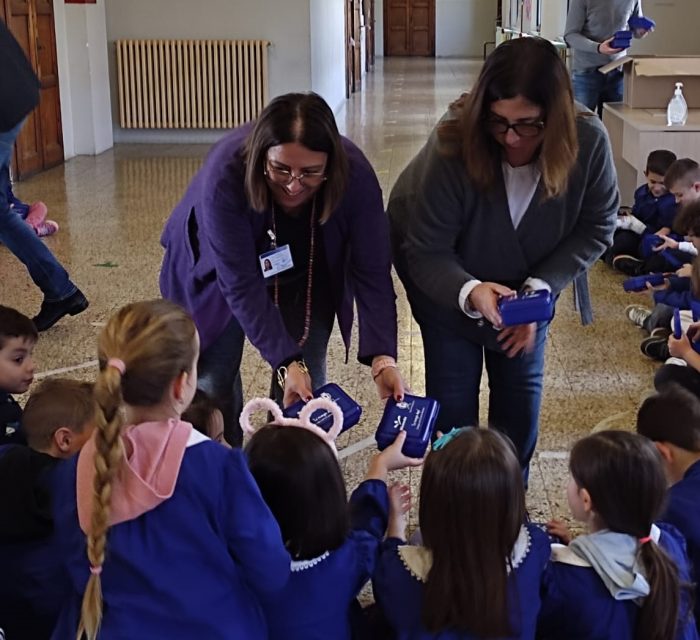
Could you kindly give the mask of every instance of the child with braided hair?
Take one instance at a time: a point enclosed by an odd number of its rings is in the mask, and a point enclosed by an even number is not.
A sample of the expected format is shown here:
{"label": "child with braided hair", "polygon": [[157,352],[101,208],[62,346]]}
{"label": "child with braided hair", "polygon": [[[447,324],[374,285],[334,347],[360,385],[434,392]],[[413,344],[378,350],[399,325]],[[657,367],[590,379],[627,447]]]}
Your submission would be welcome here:
{"label": "child with braided hair", "polygon": [[267,627],[258,600],[263,594],[281,589],[289,577],[290,561],[277,524],[261,496],[240,450],[227,450],[179,419],[193,398],[196,389],[199,342],[195,326],[185,311],[168,301],[150,301],[126,305],[110,319],[97,341],[100,370],[95,386],[97,429],[78,456],[66,464],[57,482],[56,525],[62,540],[72,590],[54,632],[54,639],[85,638],[145,638],[192,639],[267,638]]}

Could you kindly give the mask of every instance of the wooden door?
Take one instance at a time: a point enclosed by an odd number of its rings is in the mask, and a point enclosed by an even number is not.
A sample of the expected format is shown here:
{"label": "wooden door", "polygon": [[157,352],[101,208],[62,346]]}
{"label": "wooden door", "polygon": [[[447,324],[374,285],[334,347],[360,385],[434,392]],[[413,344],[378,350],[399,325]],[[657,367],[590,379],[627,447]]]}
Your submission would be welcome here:
{"label": "wooden door", "polygon": [[385,56],[434,56],[435,28],[435,0],[385,0],[384,9],[384,26]]}
{"label": "wooden door", "polygon": [[362,0],[346,0],[345,7],[345,28],[346,50],[346,97],[349,97],[351,93],[361,90],[361,76],[362,72],[361,65],[361,10]]}
{"label": "wooden door", "polygon": [[16,140],[15,153],[15,178],[21,179],[43,170],[62,163],[64,159],[58,83],[57,60],[52,0],[4,0],[8,27],[21,46],[31,63],[41,82],[39,107],[29,114],[21,131]]}
{"label": "wooden door", "polygon": [[375,0],[363,0],[363,9],[365,20],[365,44],[366,50],[365,67],[365,71],[369,72],[373,67],[375,63],[375,37],[374,33],[375,23]]}

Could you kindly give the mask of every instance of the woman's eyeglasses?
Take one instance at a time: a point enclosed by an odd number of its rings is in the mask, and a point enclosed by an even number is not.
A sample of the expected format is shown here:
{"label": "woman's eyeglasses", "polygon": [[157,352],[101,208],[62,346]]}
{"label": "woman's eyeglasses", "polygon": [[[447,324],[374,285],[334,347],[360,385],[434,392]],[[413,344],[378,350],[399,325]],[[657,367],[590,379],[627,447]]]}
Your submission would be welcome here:
{"label": "woman's eyeglasses", "polygon": [[541,134],[545,126],[544,121],[530,122],[521,122],[512,124],[503,119],[487,118],[486,122],[489,129],[492,134],[504,135],[511,129],[520,137],[536,137]]}
{"label": "woman's eyeglasses", "polygon": [[267,178],[275,184],[286,187],[291,185],[294,180],[298,180],[301,185],[308,187],[316,187],[323,183],[327,178],[325,171],[304,171],[297,175],[290,170],[276,167],[268,163],[264,173]]}

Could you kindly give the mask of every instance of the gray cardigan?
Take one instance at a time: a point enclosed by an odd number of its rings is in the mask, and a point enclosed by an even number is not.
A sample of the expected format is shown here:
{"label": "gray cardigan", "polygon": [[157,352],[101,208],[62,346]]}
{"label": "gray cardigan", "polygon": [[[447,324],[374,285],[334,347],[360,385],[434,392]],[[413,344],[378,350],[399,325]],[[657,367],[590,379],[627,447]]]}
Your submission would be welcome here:
{"label": "gray cardigan", "polygon": [[580,150],[565,195],[543,202],[541,181],[520,224],[515,230],[510,216],[502,174],[498,171],[496,187],[487,192],[478,192],[467,176],[461,158],[439,154],[436,129],[424,147],[400,175],[390,195],[388,206],[397,269],[407,287],[417,293],[411,301],[433,314],[439,309],[441,323],[461,330],[476,324],[459,309],[458,297],[462,286],[471,279],[499,282],[518,289],[528,277],[540,278],[548,283],[556,296],[577,276],[583,322],[591,321],[591,310],[587,292],[586,272],[611,243],[619,204],[617,180],[607,133],[598,118],[588,112],[576,118]]}

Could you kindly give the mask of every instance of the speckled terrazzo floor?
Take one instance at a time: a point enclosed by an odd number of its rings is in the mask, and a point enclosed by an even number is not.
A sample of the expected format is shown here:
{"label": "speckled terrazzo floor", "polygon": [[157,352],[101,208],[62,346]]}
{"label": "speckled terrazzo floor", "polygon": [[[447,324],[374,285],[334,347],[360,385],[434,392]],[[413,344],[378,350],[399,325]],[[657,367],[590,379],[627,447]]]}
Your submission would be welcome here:
{"label": "speckled terrazzo floor", "polygon": [[[26,200],[43,199],[62,230],[46,241],[90,299],[90,308],[78,317],[66,319],[42,336],[35,353],[43,376],[68,367],[66,375],[87,380],[94,375],[95,337],[101,324],[119,306],[130,301],[158,296],[157,279],[162,252],[158,240],[162,225],[208,148],[204,145],[122,145],[95,157],[79,157],[16,186],[17,193]],[[581,328],[569,290],[560,299],[547,350],[546,376],[539,445],[532,466],[528,505],[534,519],[565,515],[566,452],[572,443],[604,421],[614,426],[630,427],[641,398],[650,391],[654,365],[637,350],[642,333],[627,322],[623,313],[625,305],[637,300],[622,292],[621,278],[598,263],[590,274],[596,319],[592,326]],[[361,146],[374,165],[386,195],[401,169],[418,149],[446,105],[472,84],[481,63],[474,60],[379,59],[375,71],[366,77],[363,92],[352,97],[337,117],[342,131]],[[341,438],[341,448],[357,443],[373,433],[382,408],[367,370],[352,361],[345,366],[342,343],[336,332],[330,342],[329,379],[338,382],[365,407],[363,422]],[[397,280],[399,323],[400,365],[409,384],[417,394],[424,391],[422,348],[419,331],[411,316],[403,291]],[[0,246],[0,301],[33,316],[41,297],[18,262]],[[264,394],[269,384],[269,369],[249,347],[244,360],[245,396]],[[362,479],[372,447],[347,456],[342,462],[350,490]],[[418,489],[421,470],[394,474]],[[415,507],[410,523],[415,526]]]}

